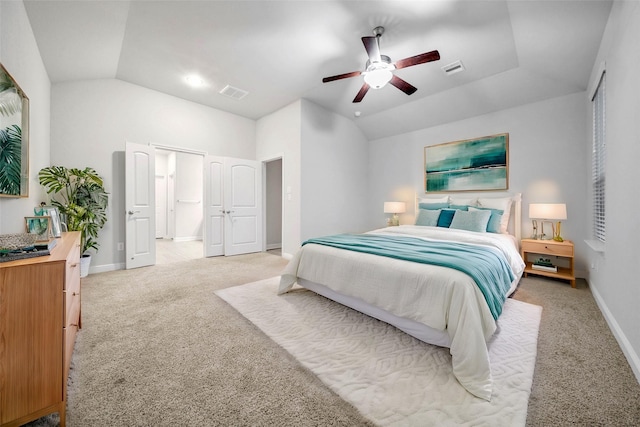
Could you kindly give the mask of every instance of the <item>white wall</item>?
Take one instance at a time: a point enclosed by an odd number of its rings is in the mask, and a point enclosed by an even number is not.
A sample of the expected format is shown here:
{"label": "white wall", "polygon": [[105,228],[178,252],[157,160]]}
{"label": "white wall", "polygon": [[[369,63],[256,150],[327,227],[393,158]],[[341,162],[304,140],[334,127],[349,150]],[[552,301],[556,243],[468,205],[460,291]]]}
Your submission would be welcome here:
{"label": "white wall", "polygon": [[301,177],[301,105],[303,101],[299,100],[277,111],[258,120],[256,124],[256,157],[260,162],[282,157],[283,183],[286,193],[283,205],[282,256],[291,257],[300,246],[301,215],[300,211]]}
{"label": "white wall", "polygon": [[368,201],[370,216],[377,227],[384,227],[383,201],[404,200],[407,204],[407,213],[400,216],[400,223],[409,224],[414,220],[413,210],[415,193],[424,194],[424,146],[508,132],[509,136],[509,192],[523,192],[523,236],[531,236],[532,228],[527,214],[529,203],[556,202],[567,204],[568,218],[562,225],[562,235],[576,243],[576,267],[581,278],[586,274],[586,247],[584,243],[586,222],[586,186],[589,181],[589,171],[585,169],[586,155],[584,148],[586,121],[583,92],[565,96],[397,136],[372,141],[370,147],[369,175],[370,189]]}
{"label": "white wall", "polygon": [[24,232],[24,216],[33,215],[33,209],[45,200],[45,194],[38,182],[37,175],[40,169],[49,165],[50,113],[50,82],[39,53],[23,3],[17,1],[7,2],[3,0],[0,4],[0,61],[28,96],[30,101],[29,113],[30,117],[29,126],[30,139],[29,144],[29,198],[0,198],[0,234]]}
{"label": "white wall", "polygon": [[206,152],[213,155],[255,159],[255,121],[117,80],[108,79],[55,84],[51,88],[51,164],[59,164],[71,167],[93,167],[103,176],[107,190],[111,193],[107,224],[100,234],[100,250],[92,260],[92,271],[103,271],[122,267],[125,252],[116,250],[118,242],[125,242],[124,217],[124,156],[125,140],[142,144],[151,143]]}
{"label": "white wall", "polygon": [[284,222],[282,249],[283,256],[290,257],[296,252],[305,239],[315,236],[345,232],[355,232],[367,230],[366,221],[368,143],[364,136],[352,121],[329,111],[303,98],[278,111],[258,120],[256,133],[257,145],[257,159],[263,161],[282,157],[285,194],[283,217]]}
{"label": "white wall", "polygon": [[[599,77],[597,73],[601,63],[606,61],[606,198],[605,202],[606,222],[606,240],[604,253],[588,252],[589,263],[592,267],[589,276],[590,287],[640,382],[640,293],[636,268],[640,257],[638,238],[640,234],[640,222],[637,217],[640,206],[638,184],[640,177],[638,162],[640,158],[640,129],[639,125],[640,109],[640,58],[638,54],[638,42],[640,38],[640,3],[633,1],[615,1],[591,76],[592,83]],[[588,134],[582,149],[589,154],[592,148],[592,130],[589,121]],[[584,169],[591,169],[591,156],[585,160]],[[591,111],[592,106],[589,98],[585,97],[586,108]],[[590,238],[592,229],[590,215],[587,230]]]}
{"label": "white wall", "polygon": [[363,232],[369,229],[366,219],[368,215],[367,203],[369,190],[368,177],[369,143],[354,122],[327,110],[307,100],[302,100],[302,126],[301,179],[302,186],[301,205],[301,237],[302,241],[312,237],[349,232]]}

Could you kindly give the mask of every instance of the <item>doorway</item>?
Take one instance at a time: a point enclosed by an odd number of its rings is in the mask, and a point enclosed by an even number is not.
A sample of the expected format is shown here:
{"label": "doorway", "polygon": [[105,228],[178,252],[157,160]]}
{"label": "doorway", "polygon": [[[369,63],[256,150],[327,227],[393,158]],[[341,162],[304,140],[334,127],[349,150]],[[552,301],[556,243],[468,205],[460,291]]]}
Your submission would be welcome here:
{"label": "doorway", "polygon": [[263,162],[264,170],[265,214],[265,248],[267,252],[281,256],[282,252],[283,212],[283,164],[282,157]]}
{"label": "doorway", "polygon": [[203,170],[204,154],[189,152],[166,148],[155,148],[155,208],[156,230],[155,234],[156,264],[164,264],[202,258],[204,257],[203,242],[203,199],[204,195],[203,180]]}

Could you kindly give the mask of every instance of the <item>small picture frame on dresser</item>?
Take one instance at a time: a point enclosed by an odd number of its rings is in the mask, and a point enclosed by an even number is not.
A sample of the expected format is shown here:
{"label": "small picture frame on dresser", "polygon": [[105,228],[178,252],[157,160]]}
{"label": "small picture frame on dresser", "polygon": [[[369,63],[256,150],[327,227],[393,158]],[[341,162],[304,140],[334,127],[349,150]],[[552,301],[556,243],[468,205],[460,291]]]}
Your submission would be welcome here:
{"label": "small picture frame on dresser", "polygon": [[51,216],[51,230],[52,236],[56,238],[61,237],[62,227],[59,211],[57,207],[41,205],[40,207],[36,207],[34,210],[36,216]]}
{"label": "small picture frame on dresser", "polygon": [[36,235],[36,242],[43,242],[48,241],[52,237],[51,224],[51,216],[29,216],[25,218],[25,228],[27,233]]}

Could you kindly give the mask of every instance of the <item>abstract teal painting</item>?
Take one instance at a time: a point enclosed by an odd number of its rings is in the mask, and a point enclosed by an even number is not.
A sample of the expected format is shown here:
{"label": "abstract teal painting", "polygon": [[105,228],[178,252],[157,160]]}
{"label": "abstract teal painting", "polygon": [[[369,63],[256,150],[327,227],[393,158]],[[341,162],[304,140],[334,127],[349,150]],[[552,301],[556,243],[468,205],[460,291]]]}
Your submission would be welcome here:
{"label": "abstract teal painting", "polygon": [[508,133],[495,135],[428,146],[424,147],[425,173],[425,192],[485,191],[508,190],[508,160],[509,156],[508,143],[509,137]]}

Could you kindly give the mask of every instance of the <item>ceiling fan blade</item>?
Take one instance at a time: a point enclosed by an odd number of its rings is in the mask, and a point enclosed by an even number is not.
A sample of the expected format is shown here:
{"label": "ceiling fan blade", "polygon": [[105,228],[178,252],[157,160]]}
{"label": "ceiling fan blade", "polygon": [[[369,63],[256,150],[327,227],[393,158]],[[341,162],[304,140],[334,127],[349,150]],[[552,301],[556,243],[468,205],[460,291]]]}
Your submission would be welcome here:
{"label": "ceiling fan blade", "polygon": [[371,36],[362,37],[362,41],[367,52],[371,63],[377,62],[381,62],[381,58],[380,53],[377,37]]}
{"label": "ceiling fan blade", "polygon": [[326,77],[322,79],[323,83],[325,83],[337,80],[358,76],[362,74],[362,72],[358,71],[354,71],[356,72],[352,72],[333,76],[329,77]]}
{"label": "ceiling fan blade", "polygon": [[398,69],[425,63],[439,60],[440,56],[438,50],[433,50],[435,51],[428,52],[400,60],[395,63],[395,68]]}
{"label": "ceiling fan blade", "polygon": [[405,93],[405,94],[410,95],[417,91],[417,88],[400,78],[395,75],[393,75],[389,83],[391,84]]}
{"label": "ceiling fan blade", "polygon": [[368,91],[369,89],[369,85],[366,83],[364,83],[360,90],[357,94],[353,101],[353,103],[357,103],[361,102],[364,97]]}

